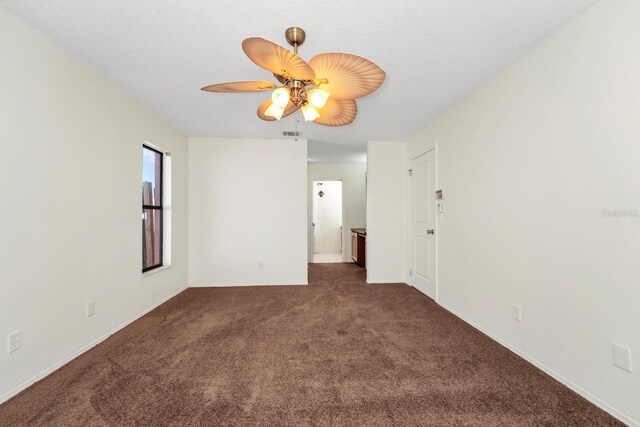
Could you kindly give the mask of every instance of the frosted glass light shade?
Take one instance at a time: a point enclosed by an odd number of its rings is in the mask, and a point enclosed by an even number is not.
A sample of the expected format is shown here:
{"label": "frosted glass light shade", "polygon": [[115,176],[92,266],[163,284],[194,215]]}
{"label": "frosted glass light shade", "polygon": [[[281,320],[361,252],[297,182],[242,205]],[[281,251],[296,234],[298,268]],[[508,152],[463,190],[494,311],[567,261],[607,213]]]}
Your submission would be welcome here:
{"label": "frosted glass light shade", "polygon": [[279,106],[274,103],[272,103],[266,110],[264,114],[271,117],[275,118],[277,120],[281,119],[283,115],[284,111],[284,107]]}
{"label": "frosted glass light shade", "polygon": [[320,115],[315,107],[309,103],[301,107],[305,121],[313,121],[317,119]]}
{"label": "frosted glass light shade", "polygon": [[317,89],[308,90],[308,99],[311,104],[316,108],[320,109],[324,107],[330,95],[327,91],[321,89]]}
{"label": "frosted glass light shade", "polygon": [[289,102],[290,97],[290,93],[288,88],[277,88],[273,93],[272,98],[273,104],[280,107],[285,108]]}

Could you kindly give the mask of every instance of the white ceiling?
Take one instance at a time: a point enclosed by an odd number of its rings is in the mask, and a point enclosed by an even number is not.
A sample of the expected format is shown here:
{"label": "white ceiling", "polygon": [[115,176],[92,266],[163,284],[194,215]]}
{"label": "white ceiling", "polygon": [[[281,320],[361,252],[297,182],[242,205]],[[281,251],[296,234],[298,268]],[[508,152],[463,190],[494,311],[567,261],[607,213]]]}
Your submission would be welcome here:
{"label": "white ceiling", "polygon": [[284,31],[288,26],[299,26],[307,31],[307,40],[298,53],[307,60],[319,53],[339,51],[361,55],[375,62],[387,72],[387,79],[379,91],[358,101],[359,113],[355,122],[347,127],[331,128],[301,122],[302,137],[310,140],[310,158],[321,161],[340,156],[361,156],[366,140],[405,140],[499,72],[597,0],[406,0],[402,1],[362,0],[295,1],[129,0],[0,0],[2,4],[49,35],[69,52],[86,62],[188,136],[282,138],[282,130],[294,130],[294,116],[275,122],[262,122],[254,111],[269,94],[214,94],[200,92],[199,87],[223,81],[270,79],[270,74],[253,64],[242,52],[241,43],[245,37],[260,36],[286,46]]}

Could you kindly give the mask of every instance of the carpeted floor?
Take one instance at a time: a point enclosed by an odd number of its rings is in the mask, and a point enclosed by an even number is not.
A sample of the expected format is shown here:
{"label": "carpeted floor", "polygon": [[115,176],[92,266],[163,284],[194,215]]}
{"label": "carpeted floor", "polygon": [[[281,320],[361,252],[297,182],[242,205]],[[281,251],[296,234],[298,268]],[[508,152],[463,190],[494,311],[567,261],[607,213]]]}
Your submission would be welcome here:
{"label": "carpeted floor", "polygon": [[598,426],[621,424],[556,381],[435,304],[417,290],[405,285],[364,285],[364,270],[349,264],[311,264],[309,286],[285,286],[188,289],[0,407],[1,426],[38,425],[141,425],[150,426],[173,425],[332,425],[351,426],[405,425]]}

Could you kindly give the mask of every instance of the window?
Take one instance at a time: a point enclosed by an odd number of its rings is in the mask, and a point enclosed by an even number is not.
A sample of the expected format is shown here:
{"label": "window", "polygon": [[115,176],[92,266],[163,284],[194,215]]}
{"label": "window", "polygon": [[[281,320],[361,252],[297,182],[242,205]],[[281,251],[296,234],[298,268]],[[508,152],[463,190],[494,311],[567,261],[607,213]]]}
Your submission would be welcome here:
{"label": "window", "polygon": [[144,272],[163,266],[163,222],[164,218],[163,199],[163,153],[153,148],[143,145],[143,165],[142,188],[142,245],[143,249],[142,260],[142,271]]}

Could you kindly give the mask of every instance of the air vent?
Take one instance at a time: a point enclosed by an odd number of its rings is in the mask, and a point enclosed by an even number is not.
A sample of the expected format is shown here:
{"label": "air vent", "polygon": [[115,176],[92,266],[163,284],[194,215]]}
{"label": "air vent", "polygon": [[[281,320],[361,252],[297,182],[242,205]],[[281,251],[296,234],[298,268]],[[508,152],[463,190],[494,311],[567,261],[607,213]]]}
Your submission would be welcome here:
{"label": "air vent", "polygon": [[283,135],[285,136],[294,137],[298,137],[300,136],[300,132],[292,131],[283,131]]}

